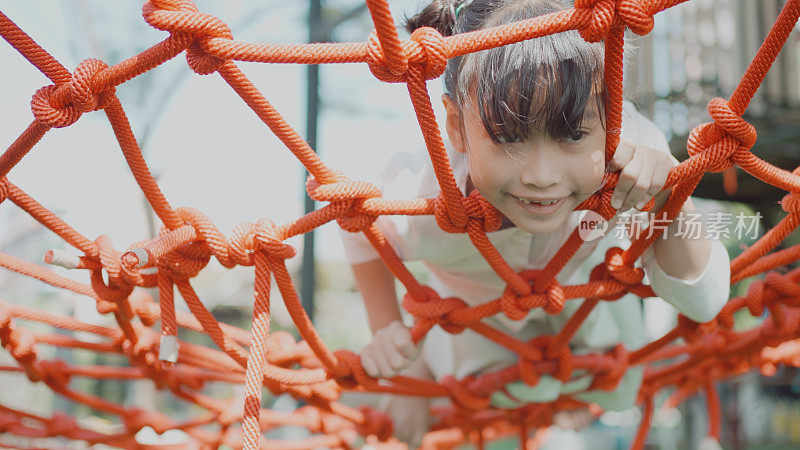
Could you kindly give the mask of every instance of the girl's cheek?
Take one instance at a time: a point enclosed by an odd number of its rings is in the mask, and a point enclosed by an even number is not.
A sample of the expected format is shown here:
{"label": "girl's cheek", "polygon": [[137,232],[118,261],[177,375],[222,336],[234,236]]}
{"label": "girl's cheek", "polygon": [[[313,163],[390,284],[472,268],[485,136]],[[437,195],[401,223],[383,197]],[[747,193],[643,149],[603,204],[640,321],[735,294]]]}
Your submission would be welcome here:
{"label": "girl's cheek", "polygon": [[598,150],[591,154],[590,158],[591,158],[593,169],[593,174],[594,178],[598,178],[603,176],[604,172],[604,166],[603,162],[604,158],[604,153]]}

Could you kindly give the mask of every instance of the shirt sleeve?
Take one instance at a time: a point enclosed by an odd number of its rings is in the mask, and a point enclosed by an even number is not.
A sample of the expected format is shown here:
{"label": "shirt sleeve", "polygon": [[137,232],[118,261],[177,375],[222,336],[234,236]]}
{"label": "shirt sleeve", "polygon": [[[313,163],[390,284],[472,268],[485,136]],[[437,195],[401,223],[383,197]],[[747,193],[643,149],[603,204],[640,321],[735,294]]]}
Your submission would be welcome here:
{"label": "shirt sleeve", "polygon": [[[414,192],[419,197],[436,188],[435,178],[431,181],[428,175],[430,163],[427,159],[427,151],[423,148],[416,152],[400,151],[390,154],[382,171],[377,172],[366,180],[379,187],[385,200],[399,200],[413,198]],[[382,215],[376,220],[375,224],[402,259],[409,254],[408,217],[399,215]],[[346,260],[351,265],[364,263],[381,258],[378,253],[363,232],[352,233],[339,228]]]}
{"label": "shirt sleeve", "polygon": [[362,232],[352,233],[339,228],[341,238],[344,249],[346,261],[352,265],[360,264],[381,258],[377,251],[372,245],[366,236]]}
{"label": "shirt sleeve", "polygon": [[644,254],[642,260],[644,269],[650,280],[653,291],[661,298],[674,306],[680,313],[697,322],[708,322],[716,316],[728,300],[730,289],[730,260],[727,250],[720,240],[710,240],[711,246],[710,256],[707,265],[699,276],[690,280],[685,280],[671,276],[665,273],[658,263],[651,246]]}

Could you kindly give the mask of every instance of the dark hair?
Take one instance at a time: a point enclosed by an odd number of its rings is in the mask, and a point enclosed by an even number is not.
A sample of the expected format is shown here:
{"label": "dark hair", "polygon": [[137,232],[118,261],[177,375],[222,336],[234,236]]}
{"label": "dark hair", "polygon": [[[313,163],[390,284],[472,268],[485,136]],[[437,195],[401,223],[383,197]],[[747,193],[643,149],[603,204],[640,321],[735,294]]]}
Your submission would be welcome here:
{"label": "dark hair", "polygon": [[[472,100],[478,107],[483,124],[493,141],[523,139],[542,132],[559,139],[567,137],[580,127],[588,102],[593,99],[597,102],[599,115],[603,118],[606,92],[603,77],[603,44],[586,43],[576,30],[570,30],[450,59],[444,74],[445,90],[461,108],[466,100]],[[570,6],[559,0],[475,0],[462,6],[463,0],[435,0],[416,15],[407,19],[406,28],[409,32],[424,26],[436,28],[443,36],[447,36],[510,23],[565,9]]]}

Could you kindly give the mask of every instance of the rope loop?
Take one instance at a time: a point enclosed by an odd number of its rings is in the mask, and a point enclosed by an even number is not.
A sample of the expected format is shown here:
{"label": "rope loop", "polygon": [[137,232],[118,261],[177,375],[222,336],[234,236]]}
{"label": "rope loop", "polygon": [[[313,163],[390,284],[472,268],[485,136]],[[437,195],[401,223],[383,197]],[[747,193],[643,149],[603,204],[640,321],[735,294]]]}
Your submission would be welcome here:
{"label": "rope loop", "polygon": [[34,94],[31,103],[31,109],[35,119],[43,125],[53,128],[60,128],[68,126],[76,122],[82,113],[75,105],[69,104],[61,108],[56,108],[51,105],[51,97],[58,88],[54,85],[48,85],[37,90]]}
{"label": "rope loop", "polygon": [[717,97],[709,101],[707,107],[708,112],[716,125],[721,128],[724,132],[733,137],[740,142],[740,148],[749,149],[753,146],[757,138],[757,134],[754,126],[747,122],[739,115],[732,111],[727,100]]}
{"label": "rope loop", "polygon": [[267,219],[260,219],[257,224],[256,229],[255,251],[265,251],[269,256],[284,260],[296,256],[296,249],[290,245],[283,242],[273,222]]}
{"label": "rope loop", "polygon": [[[91,270],[90,280],[93,289],[103,301],[117,305],[125,300],[129,297],[133,290],[134,285],[129,282],[132,277],[130,273],[120,264],[120,254],[114,249],[110,238],[106,235],[101,235],[95,241],[96,247],[98,251],[98,258],[101,265],[99,269]],[[118,309],[108,304],[104,304],[99,301],[97,302],[98,311],[102,312],[100,308],[106,309],[110,308],[117,311]],[[107,282],[103,280],[102,271],[105,270],[108,280]]]}
{"label": "rope loop", "polygon": [[381,46],[377,31],[373,30],[367,41],[367,64],[374,76],[381,81],[393,83],[400,82],[407,82],[410,78],[409,72],[411,65],[415,66],[421,71],[421,75],[424,80],[435,79],[442,75],[446,67],[447,61],[447,48],[444,37],[435,29],[430,27],[420,27],[412,33],[410,41],[406,41],[401,44],[405,57],[403,61],[396,61],[392,64],[388,61]]}
{"label": "rope loop", "polygon": [[339,203],[343,205],[344,209],[336,219],[338,224],[345,230],[351,232],[359,232],[367,229],[377,220],[377,216],[364,213],[361,209],[364,200],[383,197],[380,189],[367,181],[354,181],[336,170],[333,175],[333,181],[329,183],[321,183],[313,177],[309,176],[306,182],[306,190],[310,198],[316,201],[324,202]]}
{"label": "rope loop", "polygon": [[605,38],[613,26],[618,25],[626,26],[638,35],[645,35],[652,31],[654,24],[654,20],[640,0],[575,0],[575,9],[591,9],[591,16],[589,24],[579,30],[580,35],[588,42],[599,42]]}

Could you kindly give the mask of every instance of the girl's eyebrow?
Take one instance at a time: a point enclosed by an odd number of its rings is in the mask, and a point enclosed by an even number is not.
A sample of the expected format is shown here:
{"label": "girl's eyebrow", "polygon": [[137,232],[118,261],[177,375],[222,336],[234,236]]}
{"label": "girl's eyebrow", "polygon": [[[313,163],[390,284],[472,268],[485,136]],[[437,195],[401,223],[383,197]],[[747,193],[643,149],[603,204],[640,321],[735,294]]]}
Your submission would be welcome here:
{"label": "girl's eyebrow", "polygon": [[597,118],[599,118],[599,114],[596,111],[592,110],[591,111],[587,111],[584,116],[584,119],[589,120]]}

